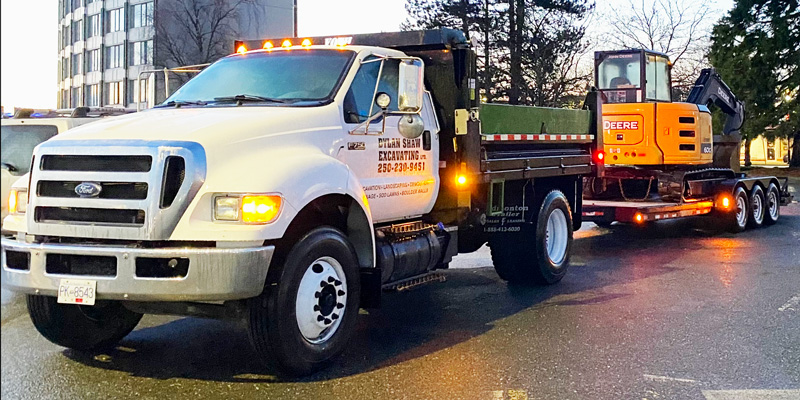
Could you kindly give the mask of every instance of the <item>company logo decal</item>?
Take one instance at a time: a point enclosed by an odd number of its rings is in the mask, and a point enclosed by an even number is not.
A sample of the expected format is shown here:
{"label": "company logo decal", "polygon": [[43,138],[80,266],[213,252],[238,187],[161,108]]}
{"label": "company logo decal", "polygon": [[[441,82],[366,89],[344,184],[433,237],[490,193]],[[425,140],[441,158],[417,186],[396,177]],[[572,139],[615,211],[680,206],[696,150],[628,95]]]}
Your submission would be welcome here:
{"label": "company logo decal", "polygon": [[638,121],[603,121],[603,130],[637,130],[639,129],[638,125]]}
{"label": "company logo decal", "polygon": [[82,182],[76,186],[74,190],[76,194],[83,198],[96,197],[100,194],[102,190],[102,186],[98,183],[92,182]]}

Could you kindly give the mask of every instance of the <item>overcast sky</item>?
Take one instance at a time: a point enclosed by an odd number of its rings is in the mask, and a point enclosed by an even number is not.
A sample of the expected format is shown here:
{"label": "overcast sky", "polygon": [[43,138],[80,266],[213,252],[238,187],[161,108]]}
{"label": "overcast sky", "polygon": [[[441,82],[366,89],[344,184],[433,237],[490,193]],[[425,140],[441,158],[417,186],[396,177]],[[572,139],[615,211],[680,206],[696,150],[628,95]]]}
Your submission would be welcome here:
{"label": "overcast sky", "polygon": [[[14,107],[54,108],[56,104],[57,76],[57,0],[5,0],[0,2],[0,100],[6,112],[12,112]],[[405,0],[298,0],[298,32],[300,36],[315,36],[354,33],[393,31],[406,19]],[[718,0],[714,8],[721,14],[732,6],[734,0]],[[599,4],[627,4],[627,0],[609,0]]]}

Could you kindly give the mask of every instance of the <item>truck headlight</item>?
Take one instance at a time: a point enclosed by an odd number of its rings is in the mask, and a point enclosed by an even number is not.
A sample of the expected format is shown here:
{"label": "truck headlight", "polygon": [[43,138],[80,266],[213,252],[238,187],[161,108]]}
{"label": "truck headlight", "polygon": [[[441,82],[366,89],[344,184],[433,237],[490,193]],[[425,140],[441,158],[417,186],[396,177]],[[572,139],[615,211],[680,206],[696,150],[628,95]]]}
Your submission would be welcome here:
{"label": "truck headlight", "polygon": [[9,195],[8,204],[8,209],[10,214],[24,214],[27,210],[27,189],[15,189],[11,188]]}
{"label": "truck headlight", "polygon": [[240,221],[245,223],[260,224],[265,224],[271,222],[276,218],[280,211],[282,200],[279,195],[228,195],[215,197],[214,204],[214,219],[220,221]]}
{"label": "truck headlight", "polygon": [[238,221],[239,219],[240,197],[232,197],[224,196],[222,197],[216,197],[215,200],[214,217],[216,220],[231,221]]}

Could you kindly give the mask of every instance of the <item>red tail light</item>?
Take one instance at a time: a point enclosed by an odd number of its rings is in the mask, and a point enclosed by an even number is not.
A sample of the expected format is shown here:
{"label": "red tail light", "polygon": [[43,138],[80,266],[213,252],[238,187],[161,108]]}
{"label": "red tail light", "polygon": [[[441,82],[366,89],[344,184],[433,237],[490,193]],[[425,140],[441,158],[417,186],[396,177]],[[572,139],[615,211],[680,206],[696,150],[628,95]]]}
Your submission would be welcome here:
{"label": "red tail light", "polygon": [[604,161],[605,156],[604,151],[600,150],[597,150],[594,155],[595,164],[596,163],[600,164],[605,162]]}

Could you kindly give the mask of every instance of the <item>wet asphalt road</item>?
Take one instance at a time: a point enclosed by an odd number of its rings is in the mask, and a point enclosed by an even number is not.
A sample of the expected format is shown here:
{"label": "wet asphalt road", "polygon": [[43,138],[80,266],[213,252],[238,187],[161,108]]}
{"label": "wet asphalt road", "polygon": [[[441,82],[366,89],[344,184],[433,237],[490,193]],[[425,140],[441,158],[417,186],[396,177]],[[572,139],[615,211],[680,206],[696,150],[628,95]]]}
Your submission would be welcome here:
{"label": "wet asphalt road", "polygon": [[571,271],[560,284],[542,288],[510,288],[494,274],[487,249],[460,257],[447,272],[447,281],[384,297],[383,307],[360,316],[359,328],[349,350],[328,370],[298,381],[282,381],[253,358],[244,328],[230,322],[146,315],[139,327],[109,354],[83,354],[56,346],[37,335],[18,297],[3,293],[2,326],[2,398],[55,398],[59,399],[126,398],[194,399],[198,398],[493,399],[800,399],[800,203],[785,207],[778,225],[733,235],[707,228],[703,220],[664,222],[646,230],[622,225],[603,230],[587,223],[575,236]]}

